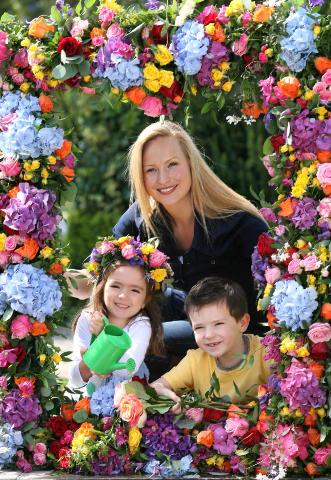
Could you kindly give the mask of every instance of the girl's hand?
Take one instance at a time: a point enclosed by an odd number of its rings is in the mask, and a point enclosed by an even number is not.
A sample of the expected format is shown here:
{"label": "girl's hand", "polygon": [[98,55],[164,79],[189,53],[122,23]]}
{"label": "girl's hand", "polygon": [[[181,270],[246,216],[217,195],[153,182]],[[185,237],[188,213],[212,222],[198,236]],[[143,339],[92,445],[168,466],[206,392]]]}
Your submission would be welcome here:
{"label": "girl's hand", "polygon": [[103,318],[103,313],[99,311],[94,311],[93,313],[92,311],[89,327],[92,334],[97,336],[102,331],[104,327]]}

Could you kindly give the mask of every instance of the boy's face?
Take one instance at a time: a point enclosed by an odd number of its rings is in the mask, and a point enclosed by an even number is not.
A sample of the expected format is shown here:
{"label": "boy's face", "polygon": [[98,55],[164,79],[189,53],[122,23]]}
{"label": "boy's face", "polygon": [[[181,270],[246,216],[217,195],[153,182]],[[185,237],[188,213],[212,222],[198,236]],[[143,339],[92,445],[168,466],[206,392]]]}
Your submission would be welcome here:
{"label": "boy's face", "polygon": [[249,321],[249,313],[245,314],[240,320],[236,320],[230,313],[225,303],[214,303],[199,308],[190,310],[189,313],[196,342],[199,347],[214,357],[218,358],[223,366],[230,367],[235,364],[240,360],[240,356],[244,353],[243,348],[244,347],[242,335],[248,327]]}

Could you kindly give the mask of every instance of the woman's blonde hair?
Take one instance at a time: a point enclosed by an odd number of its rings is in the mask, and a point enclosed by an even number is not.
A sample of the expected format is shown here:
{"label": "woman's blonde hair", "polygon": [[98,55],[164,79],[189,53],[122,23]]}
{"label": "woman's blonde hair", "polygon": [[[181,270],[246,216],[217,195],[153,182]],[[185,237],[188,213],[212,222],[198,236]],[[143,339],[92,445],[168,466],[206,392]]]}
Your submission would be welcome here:
{"label": "woman's blonde hair", "polygon": [[167,225],[163,207],[149,196],[145,188],[143,172],[143,156],[146,145],[157,137],[171,137],[177,139],[189,163],[192,180],[191,194],[193,209],[197,213],[205,231],[208,237],[206,218],[212,219],[229,216],[242,211],[247,212],[259,218],[263,219],[257,208],[247,199],[233,190],[221,180],[217,176],[207,164],[191,137],[180,125],[170,121],[159,121],[148,126],[142,131],[135,142],[131,147],[129,153],[129,177],[131,188],[131,201],[137,200],[146,227],[147,233],[157,235],[157,230],[152,217],[155,210],[163,222]]}

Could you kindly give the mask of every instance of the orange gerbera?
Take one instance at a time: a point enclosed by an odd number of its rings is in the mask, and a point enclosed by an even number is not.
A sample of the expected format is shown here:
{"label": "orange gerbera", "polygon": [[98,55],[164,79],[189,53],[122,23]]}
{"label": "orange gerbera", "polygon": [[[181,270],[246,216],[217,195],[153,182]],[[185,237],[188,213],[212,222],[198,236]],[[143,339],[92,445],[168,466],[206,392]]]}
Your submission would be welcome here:
{"label": "orange gerbera", "polygon": [[324,368],[325,369],[323,365],[317,362],[313,361],[308,364],[309,369],[314,373],[314,374],[317,378],[321,378],[324,372]]}
{"label": "orange gerbera", "polygon": [[308,430],[308,437],[310,444],[316,447],[316,446],[320,444],[320,434],[318,430],[316,428],[310,427]]}
{"label": "orange gerbera", "polygon": [[39,245],[37,241],[36,240],[31,238],[27,238],[24,242],[23,246],[22,246],[14,251],[23,257],[32,260],[35,258],[38,253],[39,249]]}
{"label": "orange gerbera", "polygon": [[34,336],[40,336],[49,333],[49,330],[47,326],[44,322],[40,322],[36,320],[35,320],[31,328],[31,335]]}
{"label": "orange gerbera", "polygon": [[252,118],[258,119],[261,114],[266,113],[267,113],[267,108],[263,106],[261,106],[254,102],[245,102],[241,111],[244,115],[254,117]]}
{"label": "orange gerbera", "polygon": [[321,473],[317,468],[316,464],[312,463],[314,462],[309,462],[305,467],[304,469],[308,475],[312,476],[317,475],[319,475]]}

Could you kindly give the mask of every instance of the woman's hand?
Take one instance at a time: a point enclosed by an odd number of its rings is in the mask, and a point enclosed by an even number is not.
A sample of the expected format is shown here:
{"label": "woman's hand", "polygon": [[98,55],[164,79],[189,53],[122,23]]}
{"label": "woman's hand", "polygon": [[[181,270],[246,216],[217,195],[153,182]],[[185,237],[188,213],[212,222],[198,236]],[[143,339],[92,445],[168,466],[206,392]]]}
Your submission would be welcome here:
{"label": "woman's hand", "polygon": [[89,277],[86,270],[68,269],[64,274],[64,278],[66,279],[70,295],[75,298],[77,298],[81,300],[85,300],[89,298],[92,292],[92,285]]}
{"label": "woman's hand", "polygon": [[102,312],[98,311],[93,311],[95,312],[91,312],[91,317],[89,325],[90,330],[93,335],[97,336],[103,330],[104,326],[103,319],[104,315]]}

